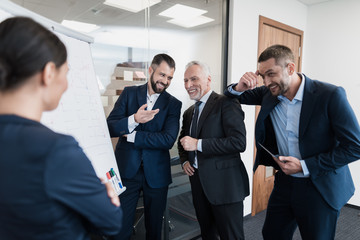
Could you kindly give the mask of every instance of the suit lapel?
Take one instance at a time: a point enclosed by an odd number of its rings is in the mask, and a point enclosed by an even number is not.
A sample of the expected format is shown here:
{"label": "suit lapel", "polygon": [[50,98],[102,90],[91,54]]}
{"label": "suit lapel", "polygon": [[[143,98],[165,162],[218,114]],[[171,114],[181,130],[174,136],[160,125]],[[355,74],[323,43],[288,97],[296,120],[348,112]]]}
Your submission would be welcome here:
{"label": "suit lapel", "polygon": [[147,103],[147,82],[146,84],[139,86],[138,90],[137,91],[137,99],[139,107],[143,106],[142,105]]}
{"label": "suit lapel", "polygon": [[305,75],[305,82],[303,100],[300,116],[299,131],[299,139],[302,137],[310,120],[311,116],[313,112],[316,100],[316,96],[314,86],[313,88],[312,80],[308,78]]}
{"label": "suit lapel", "polygon": [[159,95],[159,96],[152,109],[160,109],[160,110],[159,114],[163,108],[164,109],[168,102],[169,97],[170,95],[165,91],[163,92]]}
{"label": "suit lapel", "polygon": [[185,111],[183,118],[184,128],[186,132],[186,135],[190,136],[190,131],[191,123],[194,111],[194,106],[196,105],[191,105],[193,106],[190,106],[188,110]]}
{"label": "suit lapel", "polygon": [[270,113],[280,101],[277,97],[274,96],[268,91],[266,95],[264,96],[263,101],[264,104],[261,105],[261,109],[258,116],[259,120],[263,121]]}
{"label": "suit lapel", "polygon": [[197,136],[199,136],[199,133],[201,129],[203,124],[204,124],[205,120],[213,108],[214,104],[215,104],[217,99],[219,95],[217,93],[213,92],[212,92],[207,101],[201,113],[198,123],[197,132]]}
{"label": "suit lapel", "polygon": [[[169,101],[168,100],[170,96],[165,90],[164,92],[160,94],[153,107],[152,110],[158,109],[160,110],[155,116],[153,120],[143,124],[141,124],[144,129],[152,129],[154,124],[157,125],[157,120],[163,116],[164,115],[166,115],[166,113],[164,110]],[[147,87],[145,84],[145,92],[142,90],[141,94],[145,94],[145,102],[143,103],[147,103]],[[142,99],[142,97],[140,97],[139,100],[140,102]]]}

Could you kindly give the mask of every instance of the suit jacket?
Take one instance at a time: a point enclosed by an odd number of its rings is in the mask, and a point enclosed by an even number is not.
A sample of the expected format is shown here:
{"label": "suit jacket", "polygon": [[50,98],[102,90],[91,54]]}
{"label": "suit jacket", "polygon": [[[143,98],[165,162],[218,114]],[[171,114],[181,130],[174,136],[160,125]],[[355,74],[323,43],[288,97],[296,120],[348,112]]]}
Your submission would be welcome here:
{"label": "suit jacket", "polygon": [[135,113],[142,105],[147,103],[147,84],[139,86],[126,87],[121,94],[107,120],[108,125],[111,137],[120,137],[116,147],[115,154],[121,177],[129,179],[133,178],[137,172],[142,162],[146,179],[149,185],[154,188],[165,187],[171,183],[170,159],[169,150],[173,145],[176,140],[179,129],[179,120],[182,103],[165,91],[161,93],[153,108],[160,110],[151,121],[143,124],[139,124],[135,129],[136,135],[134,143],[127,142],[126,138],[121,136],[129,134],[128,125],[128,117]]}
{"label": "suit jacket", "polygon": [[[198,169],[199,176],[202,187],[207,198],[211,203],[215,205],[232,203],[242,201],[245,197],[249,195],[249,182],[246,170],[239,153],[244,151],[246,146],[246,132],[244,122],[244,114],[239,104],[235,101],[222,95],[212,92],[207,101],[203,109],[198,122],[198,139],[202,139],[202,152],[197,151]],[[189,136],[191,122],[194,109],[194,104],[184,112],[183,119],[183,125],[180,134],[179,139],[185,136]],[[188,152],[184,150],[179,141],[178,146],[181,163],[188,161]]]}
{"label": "suit jacket", "polygon": [[[312,182],[328,204],[335,209],[340,209],[350,198],[353,194],[355,189],[349,169],[348,164],[360,158],[360,130],[358,122],[354,113],[347,100],[345,92],[343,88],[319,81],[313,80],[305,76],[305,83],[302,107],[300,115],[299,132],[299,148],[302,158],[305,162],[309,170]],[[264,86],[245,92],[241,95],[237,97],[241,103],[255,105],[262,105],[256,122],[255,131],[256,144],[260,143],[267,147],[274,153],[278,153],[277,145],[273,126],[270,117],[270,113],[279,101],[276,97],[272,96],[268,89]],[[261,147],[257,147],[257,153],[254,168],[254,172],[259,164],[279,168],[268,153],[265,152]],[[225,95],[231,95],[226,89]]]}
{"label": "suit jacket", "polygon": [[0,239],[74,239],[78,240],[91,239],[86,230],[90,227],[106,235],[115,235],[120,231],[122,219],[122,210],[111,203],[105,187],[96,175],[91,163],[73,137],[60,134],[54,132],[38,122],[14,115],[0,115],[0,226]]}

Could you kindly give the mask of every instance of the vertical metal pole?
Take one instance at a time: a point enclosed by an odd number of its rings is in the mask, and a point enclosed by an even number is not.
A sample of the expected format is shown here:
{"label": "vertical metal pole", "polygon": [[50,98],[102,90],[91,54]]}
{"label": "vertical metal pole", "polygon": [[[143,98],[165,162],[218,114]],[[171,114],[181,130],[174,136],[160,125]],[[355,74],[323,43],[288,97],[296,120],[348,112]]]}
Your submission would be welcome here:
{"label": "vertical metal pole", "polygon": [[221,71],[222,83],[222,87],[221,91],[223,92],[226,87],[227,87],[228,67],[228,49],[229,29],[229,10],[230,0],[222,0],[222,40],[221,61]]}

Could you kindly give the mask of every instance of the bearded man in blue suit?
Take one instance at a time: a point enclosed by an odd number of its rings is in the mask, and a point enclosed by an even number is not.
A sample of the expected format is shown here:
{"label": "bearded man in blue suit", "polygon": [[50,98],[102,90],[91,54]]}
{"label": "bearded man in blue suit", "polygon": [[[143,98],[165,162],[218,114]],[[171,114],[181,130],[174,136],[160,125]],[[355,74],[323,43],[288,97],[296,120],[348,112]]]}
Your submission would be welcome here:
{"label": "bearded man in blue suit", "polygon": [[150,79],[146,84],[139,86],[126,87],[121,94],[107,120],[111,137],[119,137],[115,152],[116,158],[123,184],[128,188],[120,197],[121,205],[124,215],[122,232],[114,239],[130,239],[132,234],[135,212],[140,192],[143,192],[145,219],[146,239],[161,239],[161,233],[163,214],[166,204],[168,186],[171,182],[170,159],[169,149],[173,146],[178,134],[180,114],[182,103],[166,91],[173,77],[175,69],[175,62],[171,57],[165,54],[159,54],[154,57],[149,70]]}
{"label": "bearded man in blue suit", "polygon": [[[261,105],[255,128],[257,151],[254,169],[259,165],[274,166],[277,170],[274,187],[268,203],[267,214],[262,232],[265,240],[272,239],[280,240],[291,239],[298,225],[302,239],[325,240],[334,239],[339,211],[354,193],[354,186],[348,164],[360,158],[360,131],[359,124],[352,109],[347,100],[344,89],[330,84],[310,79],[303,74],[296,72],[293,53],[288,47],[280,45],[274,45],[262,52],[258,60],[258,69],[255,73],[251,72],[245,73],[237,84],[230,85],[224,93],[229,96],[238,98],[241,104]],[[258,75],[263,78],[264,86],[256,87]],[[279,157],[273,157],[262,148],[260,144],[264,146]]]}

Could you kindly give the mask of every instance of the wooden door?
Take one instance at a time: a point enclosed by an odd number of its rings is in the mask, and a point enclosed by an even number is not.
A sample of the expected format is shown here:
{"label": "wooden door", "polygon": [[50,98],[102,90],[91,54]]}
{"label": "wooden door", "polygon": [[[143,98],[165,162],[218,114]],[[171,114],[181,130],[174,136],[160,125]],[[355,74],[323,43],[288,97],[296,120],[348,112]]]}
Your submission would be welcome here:
{"label": "wooden door", "polygon": [[[303,38],[303,31],[297,29],[262,16],[259,16],[259,28],[258,51],[258,56],[268,47],[275,44],[281,44],[287,46],[293,51],[295,58],[295,63],[297,67],[297,72],[301,71],[302,48]],[[267,167],[260,165],[257,169],[253,177],[253,185],[252,208],[252,216],[257,213],[266,209],[269,197],[273,188],[274,180],[274,169],[271,167]],[[256,120],[261,107],[257,105],[255,113],[256,114],[255,118]],[[254,161],[256,156],[256,146],[254,152]],[[261,77],[259,77],[261,85],[263,85]]]}

